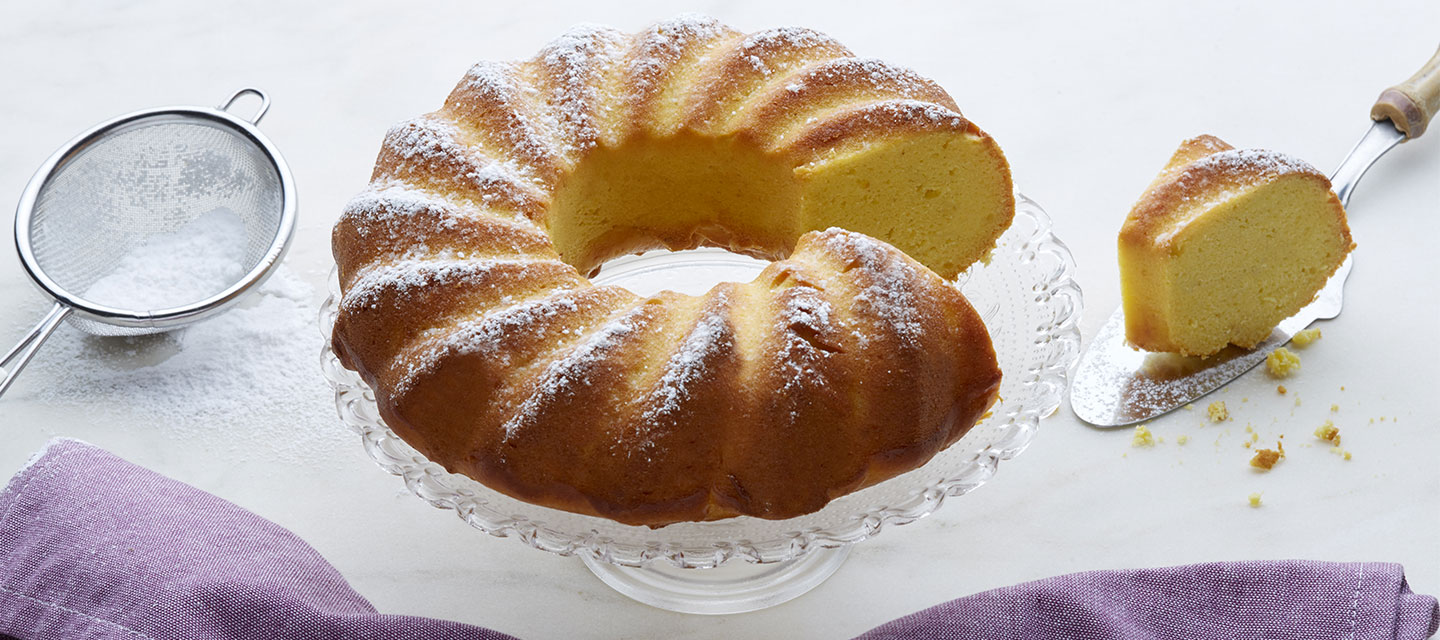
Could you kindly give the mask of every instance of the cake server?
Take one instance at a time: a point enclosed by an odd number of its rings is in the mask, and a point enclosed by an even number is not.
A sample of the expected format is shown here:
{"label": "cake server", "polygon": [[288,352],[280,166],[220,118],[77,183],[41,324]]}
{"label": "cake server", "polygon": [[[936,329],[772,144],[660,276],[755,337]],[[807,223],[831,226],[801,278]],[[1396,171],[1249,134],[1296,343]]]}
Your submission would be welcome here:
{"label": "cake server", "polygon": [[[1173,411],[1219,388],[1264,361],[1268,355],[1314,321],[1338,316],[1342,308],[1343,288],[1352,266],[1353,253],[1338,269],[1312,303],[1278,325],[1268,338],[1251,350],[1232,346],[1209,358],[1187,357],[1176,354],[1143,352],[1130,347],[1125,340],[1123,307],[1117,310],[1089,343],[1073,379],[1070,397],[1071,408],[1080,419],[1097,427],[1117,427],[1135,424]],[[1348,206],[1349,197],[1362,176],[1380,157],[1401,142],[1421,136],[1432,116],[1440,109],[1440,50],[1407,81],[1383,91],[1371,111],[1372,124],[1330,178],[1341,204]]]}

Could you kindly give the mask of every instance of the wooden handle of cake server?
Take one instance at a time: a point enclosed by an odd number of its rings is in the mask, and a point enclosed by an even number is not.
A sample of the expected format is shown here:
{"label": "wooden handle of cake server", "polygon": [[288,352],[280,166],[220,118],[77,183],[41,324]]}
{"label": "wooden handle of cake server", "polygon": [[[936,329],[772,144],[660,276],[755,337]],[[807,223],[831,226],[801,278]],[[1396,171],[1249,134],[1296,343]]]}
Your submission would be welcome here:
{"label": "wooden handle of cake server", "polygon": [[1440,49],[1419,71],[1404,82],[1386,89],[1377,100],[1371,111],[1371,116],[1375,121],[1389,119],[1398,130],[1406,134],[1407,139],[1418,138],[1423,134],[1429,121],[1440,109]]}

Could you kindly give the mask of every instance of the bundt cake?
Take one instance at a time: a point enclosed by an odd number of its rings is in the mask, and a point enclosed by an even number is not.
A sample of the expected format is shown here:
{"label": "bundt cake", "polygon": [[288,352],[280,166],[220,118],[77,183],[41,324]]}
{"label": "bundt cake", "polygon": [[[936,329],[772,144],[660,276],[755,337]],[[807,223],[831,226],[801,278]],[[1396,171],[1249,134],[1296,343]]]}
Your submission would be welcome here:
{"label": "bundt cake", "polygon": [[1119,235],[1119,262],[1127,341],[1143,350],[1209,356],[1232,344],[1249,349],[1268,337],[1277,324],[1309,304],[1353,247],[1345,213],[1326,176],[1302,160],[1266,150],[1239,150],[1208,134],[1184,142],[1130,212]]}
{"label": "bundt cake", "polygon": [[[397,125],[387,134],[369,188],[348,204],[332,235],[342,294],[333,334],[335,353],[371,385],[386,424],[429,459],[514,497],[542,505],[649,526],[745,515],[779,520],[818,510],[832,499],[915,468],[964,435],[995,401],[1001,375],[986,328],[950,279],[989,253],[1014,214],[1009,167],[994,141],[959,114],[948,94],[926,78],[880,61],[859,59],[825,35],[798,28],[743,35],[708,18],[687,16],[629,35],[605,27],[575,27],[527,62],[474,65],[437,112]],[[585,279],[609,258],[656,248],[682,250],[704,245],[775,260],[751,283],[721,283],[699,298],[666,291],[647,297]]]}

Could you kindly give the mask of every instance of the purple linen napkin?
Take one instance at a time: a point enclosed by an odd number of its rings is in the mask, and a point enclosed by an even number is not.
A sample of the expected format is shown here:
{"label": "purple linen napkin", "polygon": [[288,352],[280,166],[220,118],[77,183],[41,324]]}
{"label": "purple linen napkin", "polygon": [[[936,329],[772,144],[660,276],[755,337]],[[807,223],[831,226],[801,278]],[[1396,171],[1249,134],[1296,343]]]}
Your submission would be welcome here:
{"label": "purple linen napkin", "polygon": [[417,617],[378,614],[315,550],[289,531],[217,497],[132,464],[98,448],[73,440],[54,440],[0,494],[0,634],[27,640],[106,638],[143,639],[444,639],[502,639],[510,636],[482,628]]}
{"label": "purple linen napkin", "polygon": [[[129,463],[98,448],[70,439],[50,443],[0,494],[0,636],[32,640],[99,638],[208,640],[261,638],[494,639],[510,637],[484,628],[430,619],[379,614],[317,553],[291,532],[214,496]],[[886,624],[866,634],[865,638],[1422,638],[1437,629],[1437,600],[1409,592],[1399,565],[1289,561],[1209,564],[1161,569],[1092,572],[1057,577],[962,598]]]}
{"label": "purple linen napkin", "polygon": [[963,597],[887,623],[862,635],[861,639],[912,638],[1060,639],[1163,638],[1210,640],[1250,638],[1279,639],[1418,640],[1434,634],[1440,621],[1436,598],[1410,592],[1400,565],[1381,563],[1336,563],[1292,560],[1282,561],[1209,563],[1167,568],[1086,572],[1055,577]]}

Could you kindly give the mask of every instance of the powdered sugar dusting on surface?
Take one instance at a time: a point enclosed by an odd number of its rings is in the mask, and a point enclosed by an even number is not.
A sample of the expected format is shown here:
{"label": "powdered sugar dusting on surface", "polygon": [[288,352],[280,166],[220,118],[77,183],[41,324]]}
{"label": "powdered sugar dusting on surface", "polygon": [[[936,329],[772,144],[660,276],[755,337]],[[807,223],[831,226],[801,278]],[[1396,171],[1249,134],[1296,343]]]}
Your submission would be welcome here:
{"label": "powdered sugar dusting on surface", "polygon": [[514,437],[520,430],[536,421],[542,409],[560,397],[573,394],[575,389],[591,385],[590,375],[596,367],[606,361],[610,353],[626,339],[639,331],[638,319],[640,315],[647,312],[643,304],[619,318],[608,323],[562,357],[550,363],[540,377],[540,382],[518,409],[515,415],[504,424],[505,442]]}
{"label": "powdered sugar dusting on surface", "polygon": [[338,424],[332,395],[316,361],[321,339],[315,324],[317,309],[312,288],[282,265],[263,286],[221,315],[165,334],[129,337],[94,337],[64,326],[49,340],[6,399],[90,408],[84,413],[111,430],[143,429],[183,442],[199,442],[236,460],[252,456],[308,465],[322,459],[344,460],[340,454],[353,446],[352,436]]}
{"label": "powdered sugar dusting on surface", "polygon": [[122,309],[141,310],[172,308],[196,303],[221,292],[240,281],[246,271],[243,262],[247,238],[244,221],[229,209],[217,209],[201,215],[171,232],[151,235],[146,241],[120,256],[111,272],[93,282],[80,296],[89,301]]}
{"label": "powdered sugar dusting on surface", "polygon": [[911,288],[912,284],[922,276],[894,250],[865,235],[833,227],[824,232],[824,242],[828,249],[845,258],[858,261],[857,268],[864,270],[864,275],[856,280],[866,284],[855,298],[857,313],[874,317],[892,328],[905,344],[916,344],[924,331],[916,298]]}

